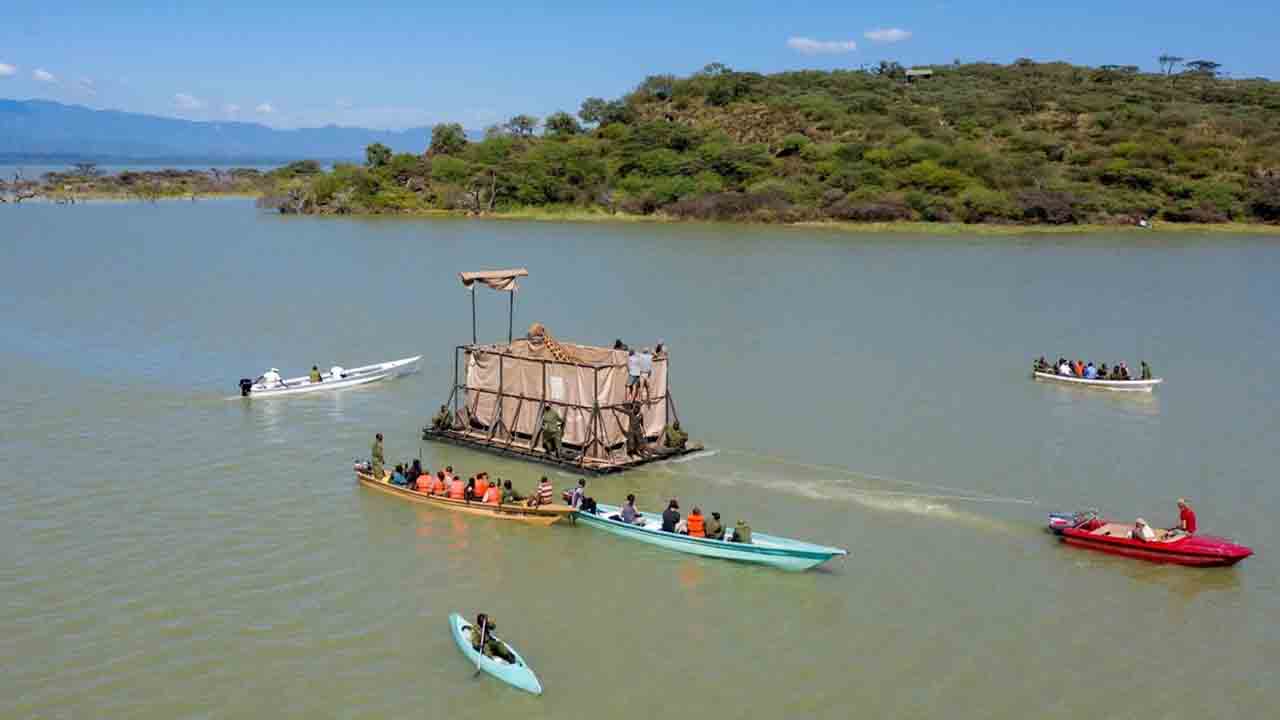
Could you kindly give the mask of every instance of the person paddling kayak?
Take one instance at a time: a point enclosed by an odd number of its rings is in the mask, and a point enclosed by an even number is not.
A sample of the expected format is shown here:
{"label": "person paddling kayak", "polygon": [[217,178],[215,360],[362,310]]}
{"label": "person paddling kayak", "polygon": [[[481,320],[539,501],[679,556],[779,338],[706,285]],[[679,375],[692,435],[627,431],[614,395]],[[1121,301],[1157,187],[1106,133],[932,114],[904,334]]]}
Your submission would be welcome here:
{"label": "person paddling kayak", "polygon": [[514,654],[502,643],[491,635],[497,626],[493,619],[485,613],[479,613],[474,624],[469,629],[469,637],[472,648],[488,657],[495,657],[512,664],[516,662]]}

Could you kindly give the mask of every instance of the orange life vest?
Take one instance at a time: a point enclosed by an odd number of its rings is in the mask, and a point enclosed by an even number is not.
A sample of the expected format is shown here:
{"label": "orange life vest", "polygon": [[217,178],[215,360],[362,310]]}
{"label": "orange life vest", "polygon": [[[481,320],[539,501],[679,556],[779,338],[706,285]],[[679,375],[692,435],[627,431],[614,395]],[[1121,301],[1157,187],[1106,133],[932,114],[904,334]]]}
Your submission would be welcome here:
{"label": "orange life vest", "polygon": [[491,485],[487,489],[483,497],[483,502],[487,504],[498,505],[500,500],[501,494],[495,485]]}
{"label": "orange life vest", "polygon": [[704,516],[698,513],[692,513],[686,519],[688,530],[689,537],[706,537],[705,533]]}
{"label": "orange life vest", "polygon": [[450,485],[448,495],[452,499],[461,500],[465,499],[465,486],[462,480],[455,478]]}
{"label": "orange life vest", "polygon": [[482,499],[486,494],[489,487],[489,484],[487,480],[477,479],[474,492],[475,496]]}
{"label": "orange life vest", "polygon": [[431,485],[430,492],[435,495],[442,495],[446,494],[446,487],[444,481],[437,477]]}

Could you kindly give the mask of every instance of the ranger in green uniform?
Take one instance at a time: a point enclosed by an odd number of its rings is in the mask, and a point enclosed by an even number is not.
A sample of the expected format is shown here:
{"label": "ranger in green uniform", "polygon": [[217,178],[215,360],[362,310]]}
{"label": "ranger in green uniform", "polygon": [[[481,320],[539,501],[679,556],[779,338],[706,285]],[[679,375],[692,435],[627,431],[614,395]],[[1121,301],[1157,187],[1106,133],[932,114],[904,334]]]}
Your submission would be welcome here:
{"label": "ranger in green uniform", "polygon": [[1149,380],[1153,379],[1153,374],[1151,369],[1148,363],[1142,360],[1140,364],[1141,368],[1141,380]]}
{"label": "ranger in green uniform", "polygon": [[313,365],[310,372],[309,377],[311,383],[318,383],[322,382],[322,376],[317,366]]}
{"label": "ranger in green uniform", "polygon": [[376,433],[374,442],[371,447],[371,471],[375,479],[381,479],[384,473],[384,459],[383,436],[381,433]]}
{"label": "ranger in green uniform", "polygon": [[438,431],[448,430],[452,425],[452,414],[446,405],[441,405],[438,413],[431,418],[431,428]]}
{"label": "ranger in green uniform", "polygon": [[546,406],[542,418],[542,444],[545,451],[556,458],[560,456],[561,441],[563,436],[563,420],[552,407]]}
{"label": "ranger in green uniform", "polygon": [[677,449],[681,450],[685,449],[688,439],[688,433],[681,429],[678,419],[664,430],[664,447],[671,449]]}
{"label": "ranger in green uniform", "polygon": [[738,520],[735,527],[732,537],[732,542],[748,544],[752,543],[751,527],[743,520]]}
{"label": "ranger in green uniform", "polygon": [[627,451],[628,455],[635,457],[642,457],[648,454],[644,441],[644,425],[639,402],[633,402],[628,405],[629,422],[626,435]]}

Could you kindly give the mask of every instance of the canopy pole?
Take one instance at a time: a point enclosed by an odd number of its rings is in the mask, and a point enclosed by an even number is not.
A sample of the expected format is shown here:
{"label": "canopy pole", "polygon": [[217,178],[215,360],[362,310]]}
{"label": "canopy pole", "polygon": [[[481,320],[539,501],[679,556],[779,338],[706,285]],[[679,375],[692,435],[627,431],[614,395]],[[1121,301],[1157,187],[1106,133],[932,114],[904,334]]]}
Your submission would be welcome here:
{"label": "canopy pole", "polygon": [[473,345],[478,344],[477,336],[476,313],[476,295],[474,286],[471,287],[471,301],[473,333]]}
{"label": "canopy pole", "polygon": [[514,289],[510,292],[509,303],[509,322],[508,345],[512,344],[513,338],[513,320],[515,289]]}

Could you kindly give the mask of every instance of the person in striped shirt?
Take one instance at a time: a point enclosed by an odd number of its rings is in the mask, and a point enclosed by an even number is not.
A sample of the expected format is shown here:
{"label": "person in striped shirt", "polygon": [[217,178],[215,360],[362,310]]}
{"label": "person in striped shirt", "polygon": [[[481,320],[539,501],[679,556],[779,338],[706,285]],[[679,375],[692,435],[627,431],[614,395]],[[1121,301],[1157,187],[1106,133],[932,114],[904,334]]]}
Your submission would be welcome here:
{"label": "person in striped shirt", "polygon": [[552,504],[553,488],[549,479],[544,475],[540,481],[535,493],[530,499],[529,506],[534,507]]}

